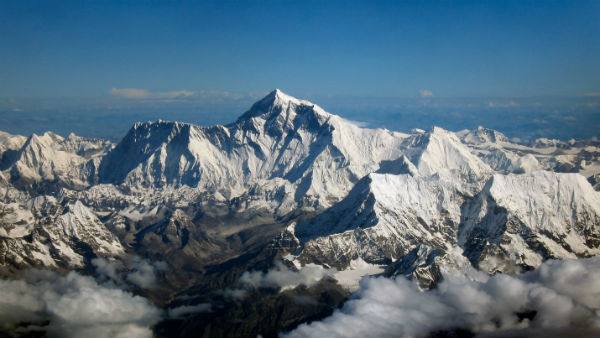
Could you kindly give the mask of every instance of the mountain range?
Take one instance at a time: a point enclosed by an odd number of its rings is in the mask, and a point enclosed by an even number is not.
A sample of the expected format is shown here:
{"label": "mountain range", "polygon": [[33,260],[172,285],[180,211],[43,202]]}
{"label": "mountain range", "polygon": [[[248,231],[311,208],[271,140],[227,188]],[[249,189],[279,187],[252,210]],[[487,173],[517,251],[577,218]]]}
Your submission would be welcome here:
{"label": "mountain range", "polygon": [[[269,322],[265,332],[276,332],[331,312],[358,284],[363,275],[414,278],[423,289],[434,288],[447,274],[466,275],[471,268],[490,274],[518,274],[535,269],[548,259],[584,258],[600,254],[600,141],[539,139],[527,144],[514,143],[498,131],[482,128],[454,132],[435,127],[428,130],[414,129],[409,133],[363,128],[312,103],[274,89],[231,124],[206,127],[186,123],[161,121],[136,123],[119,143],[71,135],[65,138],[51,132],[27,137],[0,132],[0,274],[6,278],[18,278],[29,268],[45,268],[63,273],[74,270],[93,274],[94,259],[105,259],[126,271],[132,256],[166,264],[155,289],[135,289],[162,307],[195,306],[211,295],[231,308],[222,290],[235,291],[241,277],[254,270],[268,271],[280,263],[291,271],[302,273],[306,267],[315,267],[324,273],[318,285],[299,286],[269,295],[276,298],[286,291],[316,298],[318,287],[337,297],[325,306],[312,306],[305,315],[293,311],[284,326],[282,319]],[[157,335],[182,336],[198,324],[208,335],[251,335],[258,332],[236,326],[236,331],[220,331],[206,323],[214,318],[204,314],[158,325]],[[248,317],[249,309],[235,315]],[[226,311],[213,316],[231,315]]]}

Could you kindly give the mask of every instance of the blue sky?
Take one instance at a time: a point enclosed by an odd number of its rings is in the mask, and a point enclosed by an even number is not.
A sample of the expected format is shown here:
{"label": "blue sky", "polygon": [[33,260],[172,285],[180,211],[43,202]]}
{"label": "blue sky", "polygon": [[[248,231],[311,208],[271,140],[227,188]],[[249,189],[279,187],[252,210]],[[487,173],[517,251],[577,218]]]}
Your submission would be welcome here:
{"label": "blue sky", "polygon": [[428,90],[439,96],[497,96],[576,95],[600,91],[600,2],[569,1],[519,2],[451,2],[351,1],[347,3],[333,1],[295,2],[287,1],[172,3],[154,4],[150,1],[130,2],[2,1],[0,5],[0,96],[97,96],[107,94],[111,88],[140,88],[155,91],[196,90],[223,90],[242,93],[266,91],[276,87],[299,94],[372,95],[408,97],[418,95],[419,90]]}
{"label": "blue sky", "polygon": [[[239,108],[266,92],[278,88],[300,98],[329,100],[333,108],[343,108],[346,99],[377,98],[404,100],[414,98],[463,98],[594,97],[600,93],[600,1],[486,1],[482,2],[378,1],[243,1],[230,2],[78,1],[0,1],[0,109],[6,121],[11,112],[67,110],[94,111],[124,106],[138,113],[149,107],[140,101],[161,100],[161,111],[209,111],[206,99],[230,102],[219,111],[240,115]],[[178,104],[179,100],[196,98],[196,106]],[[130,100],[115,104],[116,99]]]}

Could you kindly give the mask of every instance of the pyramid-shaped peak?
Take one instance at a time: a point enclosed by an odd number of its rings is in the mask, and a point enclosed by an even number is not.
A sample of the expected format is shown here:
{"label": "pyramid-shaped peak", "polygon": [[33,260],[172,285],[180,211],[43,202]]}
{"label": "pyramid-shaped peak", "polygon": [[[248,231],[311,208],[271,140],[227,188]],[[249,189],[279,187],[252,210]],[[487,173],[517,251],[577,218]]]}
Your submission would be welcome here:
{"label": "pyramid-shaped peak", "polygon": [[34,144],[41,145],[49,146],[50,144],[64,140],[64,138],[59,135],[53,133],[49,131],[48,131],[40,135],[33,133],[28,139],[25,144],[30,145]]}
{"label": "pyramid-shaped peak", "polygon": [[274,95],[275,99],[284,102],[299,102],[302,101],[292,96],[285,93],[279,89],[275,89],[272,93]]}
{"label": "pyramid-shaped peak", "polygon": [[268,94],[263,98],[257,102],[246,112],[238,119],[238,122],[252,118],[259,117],[266,119],[272,118],[280,114],[289,112],[298,113],[304,113],[310,111],[315,113],[320,116],[329,116],[330,114],[326,112],[319,106],[309,101],[298,99],[285,93],[279,89],[275,89]]}
{"label": "pyramid-shaped peak", "polygon": [[258,103],[264,103],[270,105],[286,105],[290,103],[293,103],[297,105],[304,104],[311,105],[315,105],[307,101],[300,100],[292,96],[285,93],[279,89],[275,89],[268,94],[262,99]]}

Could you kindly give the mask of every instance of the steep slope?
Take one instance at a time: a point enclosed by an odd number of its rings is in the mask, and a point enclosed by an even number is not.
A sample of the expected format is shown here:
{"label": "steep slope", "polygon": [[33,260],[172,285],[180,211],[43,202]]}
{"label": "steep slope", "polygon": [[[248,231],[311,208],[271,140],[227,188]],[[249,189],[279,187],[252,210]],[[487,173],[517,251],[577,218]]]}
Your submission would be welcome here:
{"label": "steep slope", "polygon": [[498,172],[507,173],[517,171],[531,171],[526,167],[522,169],[518,162],[520,158],[519,154],[506,148],[508,145],[510,148],[511,143],[505,135],[501,133],[491,129],[481,127],[471,130],[467,130],[457,133],[460,137],[462,142],[474,150],[474,153],[478,156],[493,169]]}
{"label": "steep slope", "polygon": [[0,270],[1,274],[19,273],[22,269],[30,267],[41,267],[59,269],[83,268],[90,256],[112,257],[121,256],[126,252],[115,235],[109,231],[91,210],[78,201],[74,203],[63,206],[52,196],[39,196],[28,200],[24,203],[0,203]]}
{"label": "steep slope", "polygon": [[[359,128],[339,117],[326,112],[321,108],[307,101],[301,101],[275,90],[254,105],[233,124],[206,128],[188,124],[159,121],[155,123],[136,124],[114,150],[105,157],[99,168],[99,182],[159,188],[167,185],[178,187],[185,185],[220,194],[227,199],[238,197],[255,185],[264,186],[275,185],[277,189],[288,182],[292,191],[286,192],[287,198],[301,204],[313,207],[326,206],[345,195],[353,184],[365,175],[377,169],[381,161],[397,159],[400,155],[400,145],[405,135],[380,129],[374,130]],[[269,183],[275,179],[286,182]]]}
{"label": "steep slope", "polygon": [[358,183],[346,198],[313,219],[288,226],[276,242],[281,251],[293,254],[285,257],[299,265],[314,263],[342,270],[353,270],[357,262],[379,265],[393,263],[388,269],[388,275],[403,275],[417,278],[425,288],[436,284],[442,270],[465,274],[471,265],[491,273],[498,271],[512,273],[537,267],[544,259],[585,257],[600,254],[600,194],[594,190],[584,177],[578,174],[562,174],[539,171],[531,174],[494,175],[475,196],[471,195],[480,185],[467,186],[464,182],[442,180],[435,176],[424,176],[370,174]]}
{"label": "steep slope", "polygon": [[487,271],[504,271],[508,272],[537,267],[544,259],[585,257],[600,254],[600,193],[596,192],[582,175],[574,174],[565,174],[539,171],[530,174],[514,175],[493,175],[479,195],[464,206],[459,237],[459,243],[474,266]]}
{"label": "steep slope", "polygon": [[446,180],[457,179],[467,182],[478,182],[490,176],[494,172],[491,168],[469,150],[459,139],[455,134],[438,127],[434,127],[429,131],[415,134],[406,140],[403,145],[405,155],[415,166],[419,174],[425,176],[437,175],[439,177]]}
{"label": "steep slope", "polygon": [[18,150],[7,151],[2,159],[2,169],[4,173],[15,186],[37,193],[52,190],[56,191],[61,187],[67,187],[73,189],[82,189],[95,182],[96,169],[101,157],[111,146],[109,141],[82,138],[72,134],[66,139],[49,131],[40,136],[33,134],[26,140]]}
{"label": "steep slope", "polygon": [[359,182],[345,199],[315,218],[287,230],[298,239],[301,251],[296,259],[301,263],[317,263],[342,269],[347,268],[353,260],[361,259],[370,264],[382,264],[397,260],[419,244],[424,243],[437,248],[449,248],[455,244],[460,220],[460,207],[464,200],[465,196],[460,185],[433,177],[412,177],[408,175],[370,174]]}

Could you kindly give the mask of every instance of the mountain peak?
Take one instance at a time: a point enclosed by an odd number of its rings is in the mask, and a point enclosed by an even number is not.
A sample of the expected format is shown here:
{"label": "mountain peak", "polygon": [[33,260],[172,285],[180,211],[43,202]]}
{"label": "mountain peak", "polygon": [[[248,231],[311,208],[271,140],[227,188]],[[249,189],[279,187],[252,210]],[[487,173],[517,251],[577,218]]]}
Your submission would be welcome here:
{"label": "mountain peak", "polygon": [[462,137],[463,141],[472,144],[482,144],[504,142],[509,142],[508,138],[503,134],[495,130],[482,127],[483,126],[478,126],[476,129],[470,130],[465,133]]}
{"label": "mountain peak", "polygon": [[255,106],[260,104],[262,106],[279,106],[288,105],[291,103],[298,105],[303,102],[310,103],[307,101],[300,100],[292,96],[285,93],[279,89],[276,88],[261,99],[252,106],[250,110]]}
{"label": "mountain peak", "polygon": [[261,117],[266,120],[270,119],[284,113],[292,112],[295,114],[311,111],[320,116],[329,116],[330,114],[326,112],[319,106],[311,102],[305,100],[301,100],[285,93],[279,89],[275,89],[260,100],[252,105],[252,107],[239,118],[238,122],[257,117]]}
{"label": "mountain peak", "polygon": [[276,102],[283,103],[287,103],[292,102],[297,104],[302,101],[285,93],[279,89],[275,89],[268,95],[273,95],[274,98]]}

